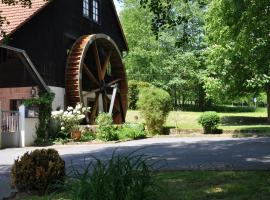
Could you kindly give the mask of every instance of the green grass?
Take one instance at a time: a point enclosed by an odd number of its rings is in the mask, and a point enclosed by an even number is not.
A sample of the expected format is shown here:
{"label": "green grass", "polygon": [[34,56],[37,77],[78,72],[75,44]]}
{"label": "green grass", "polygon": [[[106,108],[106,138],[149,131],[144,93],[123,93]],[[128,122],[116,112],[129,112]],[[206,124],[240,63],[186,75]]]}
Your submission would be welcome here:
{"label": "green grass", "polygon": [[[260,108],[256,112],[236,113],[219,113],[221,119],[221,124],[220,128],[224,130],[235,131],[241,133],[250,132],[254,132],[260,134],[264,136],[270,133],[270,124],[267,123],[266,118],[267,114],[266,109]],[[182,129],[202,129],[202,127],[198,124],[197,119],[203,112],[192,112],[176,111],[172,111],[169,115],[166,122],[165,126],[170,127],[176,127]],[[144,122],[143,118],[140,115],[138,111],[128,111],[126,120],[129,122]]]}
{"label": "green grass", "polygon": [[[270,199],[270,172],[266,171],[180,171],[178,172],[163,172],[156,175],[158,181],[158,185],[161,187],[160,192],[160,200],[168,199],[173,200],[215,200],[219,199],[226,200],[266,200]],[[53,198],[54,200],[69,199],[65,194],[59,194]],[[21,200],[46,200],[46,197],[28,197]]]}
{"label": "green grass", "polygon": [[270,199],[270,172],[262,171],[258,172],[252,171],[247,172],[243,171],[224,171],[226,172],[218,171],[189,171],[185,172],[178,172],[162,173],[158,175],[160,179],[160,185],[163,185],[164,192],[160,199],[181,200],[213,200],[217,199],[228,200],[265,200]]}

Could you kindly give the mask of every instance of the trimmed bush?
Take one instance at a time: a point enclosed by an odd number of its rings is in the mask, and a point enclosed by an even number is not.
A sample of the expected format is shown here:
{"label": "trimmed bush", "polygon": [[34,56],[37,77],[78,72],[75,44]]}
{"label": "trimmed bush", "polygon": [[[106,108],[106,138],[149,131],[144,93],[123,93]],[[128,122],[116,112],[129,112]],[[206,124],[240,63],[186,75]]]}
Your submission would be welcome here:
{"label": "trimmed bush", "polygon": [[146,82],[138,81],[134,80],[130,80],[128,83],[128,95],[129,109],[134,110],[138,109],[137,108],[137,102],[139,98],[139,93],[141,89],[151,87],[151,84]]}
{"label": "trimmed bush", "polygon": [[117,132],[118,134],[119,139],[141,139],[146,138],[147,134],[146,133],[143,125],[141,124],[130,124],[126,123],[119,128]]}
{"label": "trimmed bush", "polygon": [[198,123],[202,125],[204,130],[204,133],[209,134],[215,133],[217,130],[218,126],[220,122],[220,118],[218,114],[216,112],[210,111],[209,112],[205,112],[199,117],[198,122]]}
{"label": "trimmed bush", "polygon": [[95,134],[91,131],[88,130],[88,131],[83,132],[81,137],[80,140],[80,141],[85,142],[90,141],[95,139]]}
{"label": "trimmed bush", "polygon": [[171,99],[169,93],[161,89],[153,87],[149,87],[151,88],[146,88],[141,91],[139,97],[138,103],[138,107],[142,116],[144,117],[146,123],[147,129],[151,134],[161,134],[163,131],[163,126],[170,111],[171,105]]}
{"label": "trimmed bush", "polygon": [[11,173],[11,177],[12,185],[16,187],[20,192],[31,192],[36,193],[40,195],[44,194],[47,189],[49,185],[59,181],[64,178],[65,174],[65,162],[61,158],[56,150],[52,149],[38,149],[40,150],[35,150],[31,153],[27,152],[20,158],[17,159],[12,167]]}
{"label": "trimmed bush", "polygon": [[135,155],[133,152],[126,155],[118,155],[114,152],[111,158],[107,160],[102,160],[94,158],[82,171],[81,167],[78,171],[74,166],[71,176],[64,182],[64,186],[58,189],[66,191],[70,199],[79,200],[140,200],[144,199],[153,200],[157,199],[157,193],[158,189],[155,183],[154,174],[152,168],[149,163],[151,162],[148,158],[141,155]]}
{"label": "trimmed bush", "polygon": [[104,141],[111,141],[118,140],[118,136],[114,126],[112,117],[110,114],[106,113],[100,113],[96,119],[96,123],[98,126],[96,133],[97,133],[97,138]]}

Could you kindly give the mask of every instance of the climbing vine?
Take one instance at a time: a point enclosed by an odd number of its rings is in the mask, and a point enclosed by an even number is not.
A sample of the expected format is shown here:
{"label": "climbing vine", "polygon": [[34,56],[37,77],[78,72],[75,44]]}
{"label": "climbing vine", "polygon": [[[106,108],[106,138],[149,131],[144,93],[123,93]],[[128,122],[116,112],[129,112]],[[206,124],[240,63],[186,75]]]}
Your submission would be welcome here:
{"label": "climbing vine", "polygon": [[48,133],[51,117],[52,108],[52,104],[55,95],[53,93],[43,92],[42,92],[38,98],[34,98],[30,99],[24,101],[24,105],[27,106],[37,106],[39,109],[39,125],[38,125],[36,130],[37,138],[40,141],[44,141],[44,142],[48,141],[49,135],[49,133]]}

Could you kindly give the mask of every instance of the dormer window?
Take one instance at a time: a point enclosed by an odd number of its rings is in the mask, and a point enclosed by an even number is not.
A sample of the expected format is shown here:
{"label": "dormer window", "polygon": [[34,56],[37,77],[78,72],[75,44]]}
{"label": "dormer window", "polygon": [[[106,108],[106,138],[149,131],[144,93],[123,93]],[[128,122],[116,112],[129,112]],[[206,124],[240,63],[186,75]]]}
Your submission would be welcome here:
{"label": "dormer window", "polygon": [[83,15],[88,18],[89,18],[89,0],[83,0]]}
{"label": "dormer window", "polygon": [[99,23],[100,23],[100,2],[97,0],[93,0],[92,3],[93,1],[92,6],[92,17],[94,22]]}

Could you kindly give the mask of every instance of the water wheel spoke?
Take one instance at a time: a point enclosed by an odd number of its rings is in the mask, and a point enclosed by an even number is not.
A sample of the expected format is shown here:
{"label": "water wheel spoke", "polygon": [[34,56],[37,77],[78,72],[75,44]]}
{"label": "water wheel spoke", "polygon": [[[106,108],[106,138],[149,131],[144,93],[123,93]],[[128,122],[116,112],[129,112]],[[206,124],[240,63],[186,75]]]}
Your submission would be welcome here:
{"label": "water wheel spoke", "polygon": [[99,86],[99,82],[97,81],[95,77],[89,69],[84,63],[83,65],[83,69],[90,81],[91,81],[95,84]]}
{"label": "water wheel spoke", "polygon": [[103,95],[103,104],[104,112],[107,112],[108,110],[108,102],[106,97],[108,96],[104,94]]}
{"label": "water wheel spoke", "polygon": [[103,97],[102,93],[99,93],[98,98],[98,103],[99,113],[100,113],[104,112],[103,101]]}
{"label": "water wheel spoke", "polygon": [[98,50],[96,42],[93,42],[93,46],[92,44],[94,56],[97,69],[99,81],[103,80],[102,75],[101,64]]}
{"label": "water wheel spoke", "polygon": [[122,99],[120,93],[118,93],[117,96],[118,96],[118,100],[119,104],[118,104],[120,109],[121,119],[122,117],[122,122],[125,122],[124,107],[123,109]]}
{"label": "water wheel spoke", "polygon": [[102,76],[103,80],[104,80],[107,69],[110,63],[110,59],[112,52],[113,51],[109,51],[107,55],[106,56],[104,64],[102,68]]}
{"label": "water wheel spoke", "polygon": [[121,81],[123,79],[117,79],[107,84],[107,86],[111,86]]}
{"label": "water wheel spoke", "polygon": [[97,111],[98,106],[98,102],[99,98],[98,99],[99,95],[97,94],[96,93],[95,102],[94,100],[94,105],[91,112],[90,119],[93,123],[94,122]]}

